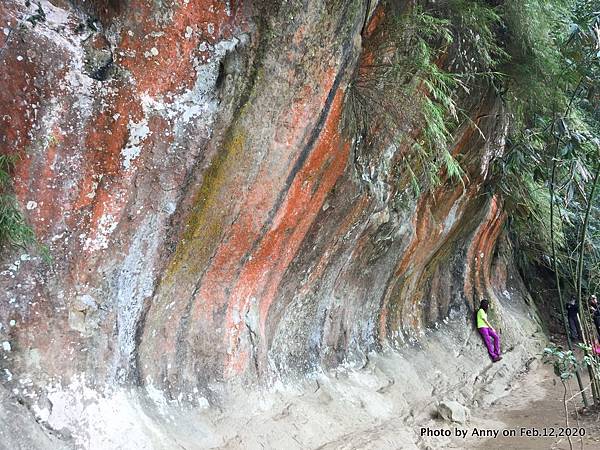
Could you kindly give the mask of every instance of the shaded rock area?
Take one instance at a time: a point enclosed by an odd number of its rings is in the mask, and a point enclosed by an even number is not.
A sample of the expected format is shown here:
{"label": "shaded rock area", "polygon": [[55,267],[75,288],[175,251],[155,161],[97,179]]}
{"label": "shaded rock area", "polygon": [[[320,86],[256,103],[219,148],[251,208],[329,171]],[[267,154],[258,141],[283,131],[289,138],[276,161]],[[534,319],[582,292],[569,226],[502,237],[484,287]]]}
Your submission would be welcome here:
{"label": "shaded rock area", "polygon": [[[500,99],[485,88],[464,103],[471,120],[455,131],[452,153],[463,155],[466,182],[447,183],[416,196],[399,181],[397,161],[408,148],[389,144],[362,154],[341,127],[346,89],[383,10],[376,2],[296,1],[146,0],[74,2],[5,0],[0,5],[0,153],[19,155],[13,176],[15,197],[40,242],[27,250],[13,249],[1,255],[0,298],[0,374],[2,397],[0,431],[12,448],[121,448],[125,442],[143,448],[191,448],[257,446],[297,448],[341,444],[351,430],[370,427],[369,442],[389,445],[417,441],[414,422],[444,398],[468,405],[494,397],[539,347],[542,338],[536,312],[514,264],[511,246],[503,232],[505,216],[501,197],[488,195],[489,164],[503,152],[509,122]],[[491,298],[505,348],[512,349],[500,364],[492,366],[473,327],[473,308],[481,296]],[[391,437],[375,428],[383,422],[399,431]],[[15,429],[23,429],[23,441],[14,440]]]}

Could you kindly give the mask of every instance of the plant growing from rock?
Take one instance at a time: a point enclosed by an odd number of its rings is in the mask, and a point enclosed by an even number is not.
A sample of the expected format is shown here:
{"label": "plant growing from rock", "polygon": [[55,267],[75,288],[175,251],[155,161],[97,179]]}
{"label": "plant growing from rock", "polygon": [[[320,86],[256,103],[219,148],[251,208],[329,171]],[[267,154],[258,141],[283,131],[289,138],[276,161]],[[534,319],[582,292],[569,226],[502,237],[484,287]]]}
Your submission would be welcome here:
{"label": "plant growing from rock", "polygon": [[23,215],[19,209],[15,198],[11,193],[11,178],[10,174],[15,162],[15,157],[11,155],[0,155],[0,248],[3,246],[24,246],[34,242],[34,235],[32,230],[27,224]]}
{"label": "plant growing from rock", "polygon": [[[359,169],[364,165],[361,160],[361,153],[369,153],[369,148],[393,145],[399,151],[402,165],[398,185],[411,184],[415,193],[437,186],[444,180],[464,181],[465,173],[460,163],[460,155],[453,155],[448,151],[454,132],[463,122],[472,120],[461,109],[460,105],[476,92],[483,92],[491,86],[500,92],[506,76],[498,70],[511,57],[504,48],[501,32],[503,25],[502,9],[482,0],[447,0],[436,2],[425,1],[413,2],[408,6],[391,0],[383,3],[385,10],[383,22],[364,39],[361,59],[347,90],[344,112],[344,128],[352,139],[357,150],[356,164]],[[368,28],[366,19],[363,31]]]}
{"label": "plant growing from rock", "polygon": [[[46,16],[45,12],[42,7],[40,2],[36,2],[37,8],[34,13],[27,17],[25,20],[29,22],[35,27],[37,23],[46,21]],[[28,7],[30,7],[31,3],[29,0],[27,0],[24,4]]]}
{"label": "plant growing from rock", "polygon": [[[448,149],[454,124],[458,119],[455,90],[462,82],[454,75],[441,67],[440,59],[453,40],[448,20],[439,18],[417,5],[408,11],[399,14],[387,13],[383,24],[366,39],[363,54],[347,90],[344,108],[343,127],[354,142],[355,148],[369,152],[370,147],[390,145],[409,148],[401,156],[406,174],[416,193],[439,184],[440,169],[444,169],[448,178],[459,180],[465,174],[460,165]],[[357,164],[361,165],[359,150]]]}

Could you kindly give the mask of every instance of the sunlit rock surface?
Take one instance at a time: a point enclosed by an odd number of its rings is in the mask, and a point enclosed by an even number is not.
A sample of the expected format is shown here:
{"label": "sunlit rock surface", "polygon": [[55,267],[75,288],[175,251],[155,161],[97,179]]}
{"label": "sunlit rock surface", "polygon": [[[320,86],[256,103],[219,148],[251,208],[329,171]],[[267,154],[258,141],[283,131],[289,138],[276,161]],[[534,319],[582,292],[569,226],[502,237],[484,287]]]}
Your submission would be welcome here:
{"label": "sunlit rock surface", "polygon": [[[360,1],[288,2],[216,0],[42,1],[38,4],[7,0],[0,3],[0,152],[19,155],[14,177],[14,192],[41,245],[2,255],[0,286],[1,394],[20,414],[2,413],[1,433],[8,436],[20,419],[30,424],[31,448],[64,445],[105,448],[120,445],[110,439],[94,447],[76,424],[124,413],[94,432],[127,431],[119,428],[130,419],[139,445],[172,448],[170,425],[156,425],[186,406],[200,411],[229,404],[229,389],[260,389],[310,379],[331,369],[371,367],[374,355],[396,349],[409,355],[377,383],[402,367],[406,384],[449,387],[435,371],[457,370],[464,375],[488,362],[472,326],[472,308],[480,297],[494,298],[506,348],[518,346],[506,372],[512,374],[533,349],[537,327],[503,230],[502,199],[486,194],[491,160],[502,154],[508,123],[500,100],[482,91],[467,103],[472,122],[455,131],[454,153],[466,161],[464,183],[450,181],[415,199],[398,183],[394,163],[407,148],[389,145],[361,155],[341,128],[345,91],[377,19],[363,29],[372,12]],[[176,441],[188,431],[187,448],[223,445],[235,437],[219,427],[204,429],[187,414]],[[307,444],[320,445],[346,432],[342,429],[327,437],[317,431]],[[392,417],[399,404],[387,399],[384,417]],[[343,411],[344,403],[337,397],[332,402]],[[473,359],[454,366],[470,352]],[[474,391],[460,395],[473,401]],[[348,420],[369,423],[363,416]],[[433,395],[427,387],[419,395]]]}

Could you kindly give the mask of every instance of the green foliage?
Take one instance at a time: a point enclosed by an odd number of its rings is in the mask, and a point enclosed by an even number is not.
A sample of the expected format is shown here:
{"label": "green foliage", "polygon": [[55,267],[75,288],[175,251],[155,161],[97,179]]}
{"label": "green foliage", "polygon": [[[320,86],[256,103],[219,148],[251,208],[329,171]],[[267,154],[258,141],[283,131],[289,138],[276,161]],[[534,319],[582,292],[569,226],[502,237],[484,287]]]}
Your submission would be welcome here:
{"label": "green foliage", "polygon": [[506,30],[506,43],[507,51],[510,55],[510,62],[502,68],[508,74],[507,99],[515,119],[515,127],[532,126],[536,116],[550,116],[553,112],[564,108],[568,101],[567,86],[575,80],[575,72],[566,62],[561,49],[570,21],[569,0],[509,0],[503,3],[502,15]]}
{"label": "green foliage", "polygon": [[599,361],[595,354],[595,353],[592,347],[583,343],[577,343],[577,347],[584,353],[583,362],[586,366],[591,366],[597,369],[599,365]]}
{"label": "green foliage", "polygon": [[[439,177],[442,168],[450,179],[461,180],[465,173],[459,163],[448,151],[452,138],[451,130],[457,125],[458,120],[455,90],[460,82],[458,77],[454,74],[442,69],[437,62],[440,56],[454,40],[449,28],[450,24],[447,20],[438,18],[417,8],[397,23],[398,29],[405,29],[406,20],[417,26],[413,42],[409,43],[411,49],[398,67],[408,68],[408,72],[412,74],[412,81],[409,89],[419,94],[420,110],[418,119],[423,127],[420,137],[414,140],[412,147],[419,159],[422,171],[419,184],[416,178],[412,180],[413,187],[424,183],[428,187],[438,186],[441,181]],[[406,157],[405,164],[410,166],[412,162]],[[436,47],[432,47],[432,42],[438,43]]]}
{"label": "green foliage", "polygon": [[16,159],[12,156],[6,155],[0,155],[0,246],[6,245],[13,246],[23,246],[34,242],[34,235],[32,230],[27,224],[22,214],[19,209],[15,197],[9,193],[11,181],[10,172]]}
{"label": "green foliage", "polygon": [[[511,213],[509,224],[512,231],[512,235],[522,256],[526,258],[526,262],[538,264],[550,268],[551,264],[547,255],[551,255],[550,208],[550,197],[546,184],[534,179],[531,174],[525,173],[519,180],[515,180],[513,176],[506,177],[500,181],[504,190],[505,206]],[[558,246],[563,247],[565,238],[561,224],[560,217],[556,216],[553,221],[555,242]]]}
{"label": "green foliage", "polygon": [[552,346],[545,348],[542,354],[542,361],[546,364],[552,365],[556,376],[560,378],[563,383],[572,378],[581,365],[572,351],[565,351],[560,347],[553,345]]}
{"label": "green foliage", "polygon": [[[460,82],[457,76],[441,68],[437,62],[453,41],[449,20],[434,16],[418,6],[403,14],[389,16],[378,35],[374,36],[367,45],[366,53],[373,57],[374,61],[361,61],[348,87],[344,106],[343,127],[354,140],[357,147],[367,148],[374,145],[388,145],[405,146],[413,151],[409,152],[404,151],[402,162],[409,181],[415,192],[419,193],[423,187],[429,188],[440,184],[440,173],[445,173],[447,177],[460,180],[465,174],[458,162],[447,150],[452,137],[451,129],[458,121],[455,91]],[[422,131],[415,137],[411,130],[422,126]]]}
{"label": "green foliage", "polygon": [[508,61],[509,57],[498,38],[497,31],[504,21],[499,10],[485,1],[477,0],[449,0],[443,4],[436,14],[443,14],[451,19],[453,33],[457,45],[450,66],[452,70],[465,75],[467,80],[480,75],[493,79],[502,76],[497,70],[502,63]]}
{"label": "green foliage", "polygon": [[[593,174],[599,159],[600,120],[598,91],[600,87],[598,30],[600,13],[592,2],[584,0],[512,0],[504,2],[503,19],[506,26],[506,47],[511,56],[510,64],[504,67],[507,74],[505,93],[507,104],[514,117],[507,153],[496,165],[497,186],[507,200],[507,206],[511,217],[510,226],[526,260],[550,266],[553,245],[556,251],[559,278],[574,288],[579,261],[577,256],[580,248],[584,217]],[[589,293],[599,284],[592,279],[600,276],[593,268],[598,267],[600,251],[600,235],[593,230],[600,222],[597,195],[593,201],[589,233],[584,243],[586,256],[583,262],[586,279],[585,286]],[[550,187],[554,192],[554,243],[550,235]]]}

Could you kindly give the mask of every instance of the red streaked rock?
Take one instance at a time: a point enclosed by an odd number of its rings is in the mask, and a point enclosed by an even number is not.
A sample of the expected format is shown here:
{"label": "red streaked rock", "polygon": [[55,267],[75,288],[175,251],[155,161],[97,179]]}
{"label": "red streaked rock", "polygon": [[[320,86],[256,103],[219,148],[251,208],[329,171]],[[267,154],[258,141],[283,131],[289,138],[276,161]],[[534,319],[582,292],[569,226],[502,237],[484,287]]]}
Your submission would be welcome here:
{"label": "red streaked rock", "polygon": [[[469,111],[478,129],[468,124],[457,130],[451,153],[464,159],[465,182],[446,182],[415,199],[405,194],[400,162],[410,146],[381,144],[364,155],[368,164],[358,164],[355,144],[341,127],[346,88],[357,63],[365,72],[378,55],[356,48],[383,24],[384,8],[378,7],[360,40],[364,15],[348,4],[333,12],[317,2],[296,10],[289,2],[257,24],[258,4],[207,0],[156,2],[132,0],[126,10],[95,1],[104,29],[81,28],[80,15],[66,2],[43,2],[49,20],[0,36],[0,64],[1,152],[21,155],[14,174],[14,194],[41,242],[48,246],[54,259],[50,268],[33,247],[17,268],[20,250],[4,256],[0,292],[0,323],[16,318],[21,326],[0,332],[15,349],[8,364],[15,373],[33,373],[37,380],[86,373],[99,384],[119,382],[150,383],[175,395],[197,387],[205,390],[226,379],[266,380],[272,374],[296,374],[349,361],[360,365],[369,351],[418,339],[422,331],[447,318],[451,310],[468,310],[482,294],[494,298],[506,279],[494,273],[494,250],[502,234],[502,199],[483,197],[491,160],[503,151],[506,121],[500,101],[489,91]],[[31,13],[22,2],[10,0],[0,4],[0,30]],[[413,139],[421,133],[419,124],[406,124]],[[30,352],[41,356],[33,365]]]}

